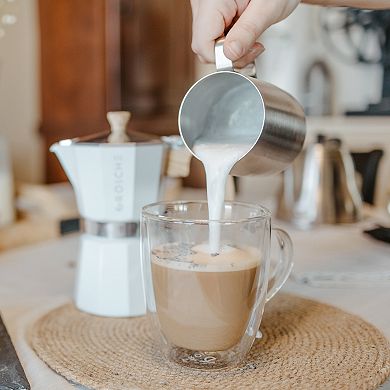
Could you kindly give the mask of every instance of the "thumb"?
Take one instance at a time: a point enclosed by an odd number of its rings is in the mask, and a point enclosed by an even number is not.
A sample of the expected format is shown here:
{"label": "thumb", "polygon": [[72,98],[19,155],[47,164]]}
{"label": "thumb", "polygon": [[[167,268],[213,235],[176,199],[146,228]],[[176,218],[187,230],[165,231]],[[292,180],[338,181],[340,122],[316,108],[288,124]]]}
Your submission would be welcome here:
{"label": "thumb", "polygon": [[274,10],[270,5],[274,0],[269,1],[256,0],[252,0],[237,21],[230,30],[226,37],[224,45],[224,52],[227,57],[233,61],[235,61],[247,54],[253,46],[260,35],[271,25],[275,19]]}

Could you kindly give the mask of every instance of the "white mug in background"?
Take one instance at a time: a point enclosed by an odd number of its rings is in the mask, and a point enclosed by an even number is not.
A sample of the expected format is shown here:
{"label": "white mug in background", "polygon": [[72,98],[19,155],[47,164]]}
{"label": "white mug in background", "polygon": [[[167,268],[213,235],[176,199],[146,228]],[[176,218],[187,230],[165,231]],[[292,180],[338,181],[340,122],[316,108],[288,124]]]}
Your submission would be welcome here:
{"label": "white mug in background", "polygon": [[5,138],[0,136],[0,228],[5,226],[13,222],[15,218],[14,203],[14,187],[12,169],[12,165],[10,160],[10,156],[8,148],[8,144]]}

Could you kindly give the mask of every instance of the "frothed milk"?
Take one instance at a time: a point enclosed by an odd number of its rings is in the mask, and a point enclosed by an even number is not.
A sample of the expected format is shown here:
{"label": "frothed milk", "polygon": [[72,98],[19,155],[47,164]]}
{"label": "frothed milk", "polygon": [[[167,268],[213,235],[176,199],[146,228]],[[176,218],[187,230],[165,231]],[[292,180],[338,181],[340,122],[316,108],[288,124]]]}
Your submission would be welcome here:
{"label": "frothed milk", "polygon": [[[227,178],[233,166],[250,150],[251,143],[229,143],[209,142],[205,143],[200,139],[194,146],[194,151],[203,164],[206,172],[208,206],[209,212],[209,220],[219,220],[223,218],[224,200],[225,190]],[[209,252],[217,255],[220,251],[220,224],[210,222],[209,227]]]}
{"label": "frothed milk", "polygon": [[222,245],[219,256],[212,256],[209,252],[208,245],[197,245],[192,247],[177,243],[163,245],[154,249],[152,253],[152,274],[157,312],[162,331],[167,339],[176,346],[192,350],[211,351],[221,351],[232,347],[239,342],[245,332],[249,319],[255,298],[259,274],[260,254],[253,248],[240,249]]}

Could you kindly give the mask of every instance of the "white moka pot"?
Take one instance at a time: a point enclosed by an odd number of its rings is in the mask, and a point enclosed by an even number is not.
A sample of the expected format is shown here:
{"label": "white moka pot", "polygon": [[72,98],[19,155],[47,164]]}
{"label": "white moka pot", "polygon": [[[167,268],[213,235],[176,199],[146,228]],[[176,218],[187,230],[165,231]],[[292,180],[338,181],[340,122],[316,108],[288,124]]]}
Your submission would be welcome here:
{"label": "white moka pot", "polygon": [[160,139],[139,133],[132,132],[126,133],[126,125],[130,116],[129,112],[112,112],[107,115],[111,126],[111,133],[103,133],[86,138],[61,141],[51,146],[50,150],[57,155],[74,189],[80,213],[84,221],[75,287],[75,304],[81,310],[97,315],[117,317],[137,316],[145,313],[145,303],[139,243],[139,216],[143,205],[157,201],[158,197],[161,172],[164,155],[164,144]]}

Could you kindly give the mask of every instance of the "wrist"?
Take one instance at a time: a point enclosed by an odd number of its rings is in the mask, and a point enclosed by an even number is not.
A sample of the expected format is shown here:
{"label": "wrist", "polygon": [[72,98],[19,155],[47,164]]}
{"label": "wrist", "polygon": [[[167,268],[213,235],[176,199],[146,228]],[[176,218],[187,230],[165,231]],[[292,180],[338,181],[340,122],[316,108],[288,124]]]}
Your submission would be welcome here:
{"label": "wrist", "polygon": [[278,1],[271,1],[267,3],[273,8],[273,11],[274,19],[270,25],[271,25],[280,21],[288,17],[295,9],[299,4],[302,0],[280,0]]}

